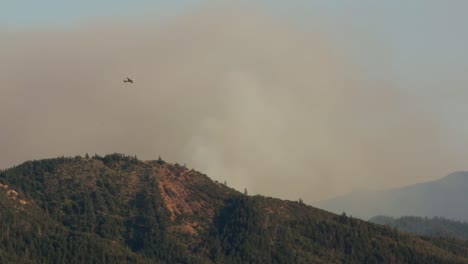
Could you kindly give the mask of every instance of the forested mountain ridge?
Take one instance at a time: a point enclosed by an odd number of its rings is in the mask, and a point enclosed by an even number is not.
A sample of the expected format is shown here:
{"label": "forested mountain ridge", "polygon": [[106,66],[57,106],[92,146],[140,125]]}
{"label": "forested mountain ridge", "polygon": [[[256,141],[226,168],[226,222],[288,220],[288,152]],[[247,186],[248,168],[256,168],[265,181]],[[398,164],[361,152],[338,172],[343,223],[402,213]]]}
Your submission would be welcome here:
{"label": "forested mountain ridge", "polygon": [[369,191],[357,191],[347,195],[313,203],[314,206],[333,212],[338,213],[345,212],[356,217],[366,220],[377,215],[385,215],[394,217],[409,216],[432,217],[443,217],[463,221],[468,221],[468,172],[461,171],[452,173],[442,178],[432,181],[424,182],[399,188],[383,190]]}
{"label": "forested mountain ridge", "polygon": [[287,201],[259,196],[248,196],[210,179],[205,175],[177,164],[169,164],[160,159],[155,161],[141,161],[134,157],[114,154],[105,156],[62,158],[26,162],[18,166],[0,172],[0,263],[397,263],[468,263],[467,244],[462,241],[424,238],[401,233],[392,228],[372,224],[342,215],[337,215],[294,201]]}
{"label": "forested mountain ridge", "polygon": [[390,226],[402,231],[421,235],[439,237],[439,236],[446,237],[451,237],[461,239],[468,240],[468,223],[447,219],[440,217],[429,218],[425,217],[403,216],[405,217],[396,218],[385,216],[377,216],[370,219],[369,222]]}

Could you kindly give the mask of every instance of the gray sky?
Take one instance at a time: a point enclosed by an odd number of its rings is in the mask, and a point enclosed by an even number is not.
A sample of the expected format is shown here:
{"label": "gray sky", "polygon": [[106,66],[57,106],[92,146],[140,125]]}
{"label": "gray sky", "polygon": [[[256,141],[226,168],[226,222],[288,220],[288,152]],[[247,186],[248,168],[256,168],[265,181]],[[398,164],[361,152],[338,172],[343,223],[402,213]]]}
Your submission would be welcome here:
{"label": "gray sky", "polygon": [[[71,5],[49,0],[34,8],[26,8],[23,2],[6,0],[7,9],[1,9],[0,84],[0,169],[28,160],[67,155],[121,152],[145,159],[155,159],[160,155],[168,161],[184,163],[240,190],[247,186],[249,192],[308,201],[327,198],[359,188],[388,188],[441,177],[452,171],[466,169],[465,161],[468,127],[464,121],[466,115],[468,54],[465,49],[468,43],[464,1],[380,1],[293,1],[287,5],[278,1],[239,5],[197,4],[196,0],[169,5],[160,1],[138,1],[131,7],[123,1],[110,5],[87,2]],[[128,75],[137,79],[134,85],[125,85],[121,80]]]}

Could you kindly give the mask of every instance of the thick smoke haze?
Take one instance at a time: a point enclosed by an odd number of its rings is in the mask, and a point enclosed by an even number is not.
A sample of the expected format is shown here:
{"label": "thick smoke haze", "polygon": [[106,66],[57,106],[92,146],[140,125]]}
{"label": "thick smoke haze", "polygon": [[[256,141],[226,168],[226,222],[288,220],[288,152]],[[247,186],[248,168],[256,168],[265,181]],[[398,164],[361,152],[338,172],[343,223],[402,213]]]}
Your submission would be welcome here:
{"label": "thick smoke haze", "polygon": [[[448,135],[439,119],[414,107],[416,99],[403,94],[390,82],[383,82],[355,65],[332,40],[318,32],[306,32],[266,13],[236,9],[213,8],[191,12],[167,21],[132,23],[107,22],[99,21],[67,29],[3,32],[0,50],[0,121],[2,125],[0,136],[0,167],[5,168],[30,159],[39,159],[64,155],[104,154],[116,152],[135,155],[142,159],[157,159],[159,155],[167,161],[183,163],[241,191],[245,186],[251,194],[257,193],[296,200],[300,197],[306,201],[324,199],[359,188],[382,188],[398,186],[442,176],[454,170],[463,169],[463,156],[448,147]],[[122,80],[128,76],[136,79],[133,85],[124,84]]]}

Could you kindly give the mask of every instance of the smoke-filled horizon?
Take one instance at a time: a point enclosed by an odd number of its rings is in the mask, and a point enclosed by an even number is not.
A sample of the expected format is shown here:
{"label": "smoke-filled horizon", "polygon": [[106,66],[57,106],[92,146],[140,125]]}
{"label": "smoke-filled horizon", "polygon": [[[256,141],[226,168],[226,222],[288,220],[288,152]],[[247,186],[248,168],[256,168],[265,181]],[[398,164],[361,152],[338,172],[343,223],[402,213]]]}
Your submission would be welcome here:
{"label": "smoke-filled horizon", "polygon": [[[27,160],[72,155],[122,153],[137,156],[141,159],[156,159],[160,156],[171,162],[183,163],[239,190],[245,187],[252,193],[309,201],[324,199],[360,188],[388,188],[441,177],[450,172],[464,168],[464,150],[456,149],[452,135],[441,116],[434,115],[417,106],[419,99],[397,87],[390,77],[383,79],[361,67],[330,38],[318,31],[305,31],[272,15],[251,10],[218,8],[185,13],[162,23],[141,23],[97,22],[68,29],[2,32],[1,61],[0,119],[2,126],[0,137],[0,167],[5,168]],[[127,76],[136,79],[132,85],[121,82]],[[383,69],[379,74],[387,75]]]}

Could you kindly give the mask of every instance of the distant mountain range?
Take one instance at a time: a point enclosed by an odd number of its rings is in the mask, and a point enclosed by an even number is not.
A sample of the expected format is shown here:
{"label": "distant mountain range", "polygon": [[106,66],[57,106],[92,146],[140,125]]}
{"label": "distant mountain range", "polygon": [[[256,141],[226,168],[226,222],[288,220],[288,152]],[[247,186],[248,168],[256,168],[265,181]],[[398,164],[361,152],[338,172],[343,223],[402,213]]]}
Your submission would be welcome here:
{"label": "distant mountain range", "polygon": [[386,215],[395,217],[408,216],[437,217],[436,216],[463,221],[468,221],[468,172],[456,172],[438,180],[416,184],[400,188],[381,191],[364,191],[356,192],[343,196],[313,203],[314,206],[333,212],[338,213],[345,212],[350,215],[363,219],[367,219],[377,215]]}
{"label": "distant mountain range", "polygon": [[396,218],[385,216],[376,216],[369,219],[369,222],[394,227],[401,231],[424,236],[441,237],[450,237],[459,239],[468,240],[468,223],[456,221],[438,217],[433,218],[408,216]]}
{"label": "distant mountain range", "polygon": [[249,196],[210,179],[204,174],[177,164],[166,163],[162,160],[146,161],[119,154],[103,156],[64,158],[30,161],[0,172],[0,263],[252,263],[468,263],[468,242],[460,240],[425,238],[399,232],[392,228],[367,222],[344,215],[337,215],[304,204],[300,201],[288,201],[260,196]]}

